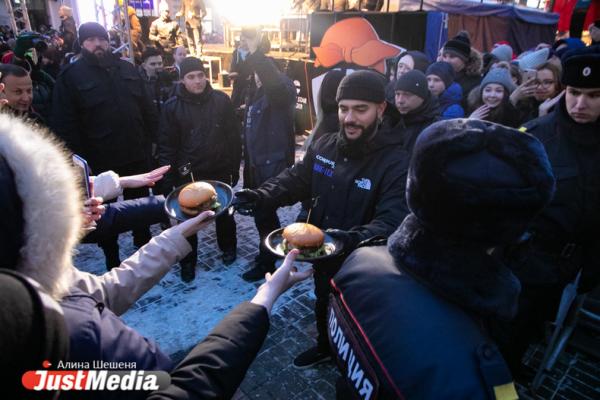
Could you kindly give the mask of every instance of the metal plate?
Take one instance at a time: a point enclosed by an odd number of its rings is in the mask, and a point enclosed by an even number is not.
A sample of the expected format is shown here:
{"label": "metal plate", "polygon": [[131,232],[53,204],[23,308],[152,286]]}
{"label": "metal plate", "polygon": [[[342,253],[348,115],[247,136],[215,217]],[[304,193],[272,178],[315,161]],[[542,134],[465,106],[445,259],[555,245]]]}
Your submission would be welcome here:
{"label": "metal plate", "polygon": [[[214,210],[215,214],[214,218],[215,218],[225,212],[228,212],[228,209],[231,204],[233,197],[233,191],[231,187],[223,182],[210,180],[199,181],[211,184],[215,189],[217,193],[217,201],[221,204],[218,208]],[[183,212],[179,206],[178,197],[181,190],[190,183],[188,183],[178,187],[171,192],[167,197],[164,204],[165,211],[169,217],[173,218],[179,221],[184,221],[194,217]]]}
{"label": "metal plate", "polygon": [[[337,256],[341,254],[343,250],[343,246],[341,241],[335,239],[325,232],[324,233],[325,236],[324,241],[325,250],[326,254],[322,256],[311,258],[305,258],[300,255],[297,256],[296,261],[309,262],[309,263],[323,261]],[[275,255],[281,258],[285,258],[286,255],[282,245],[283,239],[282,235],[284,228],[279,228],[269,234],[265,240],[266,247]]]}

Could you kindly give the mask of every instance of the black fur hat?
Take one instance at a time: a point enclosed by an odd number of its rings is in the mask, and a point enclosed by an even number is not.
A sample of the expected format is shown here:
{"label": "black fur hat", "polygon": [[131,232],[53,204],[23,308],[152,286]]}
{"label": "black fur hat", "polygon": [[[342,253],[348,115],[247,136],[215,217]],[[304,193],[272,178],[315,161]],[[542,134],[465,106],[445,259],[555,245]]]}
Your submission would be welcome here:
{"label": "black fur hat", "polygon": [[562,83],[565,85],[581,88],[600,88],[600,45],[583,48],[569,51],[562,56],[562,68],[563,66]]}
{"label": "black fur hat", "polygon": [[541,143],[531,135],[500,125],[485,121],[465,119],[457,119],[434,123],[419,136],[412,155],[407,188],[407,197],[409,208],[426,227],[435,233],[480,244],[493,245],[513,242],[522,235],[531,219],[551,200],[555,186],[555,181],[547,155]]}

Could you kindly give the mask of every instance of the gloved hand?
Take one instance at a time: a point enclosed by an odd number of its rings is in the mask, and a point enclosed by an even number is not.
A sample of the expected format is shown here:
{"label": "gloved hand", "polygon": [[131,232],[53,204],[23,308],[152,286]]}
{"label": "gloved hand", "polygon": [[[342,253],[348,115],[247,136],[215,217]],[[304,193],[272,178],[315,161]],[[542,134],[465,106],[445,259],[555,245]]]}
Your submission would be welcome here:
{"label": "gloved hand", "polygon": [[248,216],[253,216],[255,211],[260,205],[261,198],[258,192],[250,189],[243,189],[235,193],[235,197],[232,203],[232,205],[238,213]]}
{"label": "gloved hand", "polygon": [[335,239],[341,242],[343,247],[342,251],[344,254],[348,254],[355,250],[359,244],[360,240],[358,233],[349,231],[334,229],[327,229],[325,232]]}

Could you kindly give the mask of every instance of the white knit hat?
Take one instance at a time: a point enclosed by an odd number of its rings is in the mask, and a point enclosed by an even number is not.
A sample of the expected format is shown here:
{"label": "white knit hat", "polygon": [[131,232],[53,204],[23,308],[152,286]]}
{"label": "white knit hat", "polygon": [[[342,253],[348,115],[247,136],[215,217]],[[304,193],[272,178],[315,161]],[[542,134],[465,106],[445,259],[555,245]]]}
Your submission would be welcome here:
{"label": "white knit hat", "polygon": [[546,62],[548,58],[550,50],[548,48],[544,48],[524,55],[518,60],[518,65],[521,70],[534,69]]}

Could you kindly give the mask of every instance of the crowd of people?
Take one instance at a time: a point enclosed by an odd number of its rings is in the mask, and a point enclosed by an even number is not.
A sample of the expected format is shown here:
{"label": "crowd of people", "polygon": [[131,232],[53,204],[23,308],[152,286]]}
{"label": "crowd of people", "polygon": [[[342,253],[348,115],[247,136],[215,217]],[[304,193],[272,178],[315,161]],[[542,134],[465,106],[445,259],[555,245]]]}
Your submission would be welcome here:
{"label": "crowd of people", "polygon": [[[528,346],[539,339],[545,321],[553,320],[563,288],[580,274],[578,291],[588,293],[600,284],[600,267],[594,252],[600,244],[600,66],[600,20],[589,28],[594,42],[590,47],[577,39],[564,39],[515,54],[509,43],[498,43],[484,55],[472,46],[465,31],[446,41],[435,60],[412,48],[395,57],[389,77],[370,70],[329,70],[318,92],[317,121],[301,159],[295,163],[294,113],[297,88],[268,55],[268,45],[258,29],[243,29],[231,70],[234,81],[232,97],[212,87],[201,59],[188,56],[166,8],[149,32],[156,46],[145,46],[135,66],[112,51],[110,33],[98,23],[85,22],[76,29],[68,8],[63,8],[55,48],[39,33],[22,33],[2,55],[0,89],[3,95],[0,122],[0,201],[7,212],[0,230],[2,342],[3,370],[13,363],[10,386],[23,395],[19,375],[46,360],[135,362],[138,369],[170,371],[172,385],[149,398],[230,398],[234,393],[267,335],[270,309],[278,296],[296,282],[314,276],[317,343],[294,358],[295,368],[308,368],[335,358],[342,372],[337,397],[384,398],[493,398],[495,388],[529,375],[520,360]],[[235,187],[242,170],[243,189],[236,193],[232,206],[241,214],[253,217],[259,236],[257,257],[242,277],[249,282],[266,279],[253,300],[236,308],[178,366],[150,340],[118,318],[179,261],[183,282],[194,281],[200,245],[195,234],[215,216],[210,210],[171,228],[163,208],[166,196],[193,176],[197,180],[217,180]],[[290,252],[280,267],[264,243],[267,235],[281,226],[276,209],[299,202],[304,205],[298,219],[318,226],[341,245],[342,252],[300,273],[292,264],[298,252]],[[99,277],[84,272],[72,264],[72,252],[79,242],[98,243],[105,255],[107,272]],[[237,260],[236,219],[228,211],[215,218],[217,242],[225,266]],[[68,160],[73,153],[85,158],[93,173],[93,196],[85,200]],[[137,252],[122,262],[119,255],[118,234],[132,230]],[[152,238],[148,226],[161,223],[164,232]],[[68,44],[79,48],[74,57],[66,57]],[[68,340],[47,340],[62,331]],[[63,310],[47,318],[48,308]]]}

